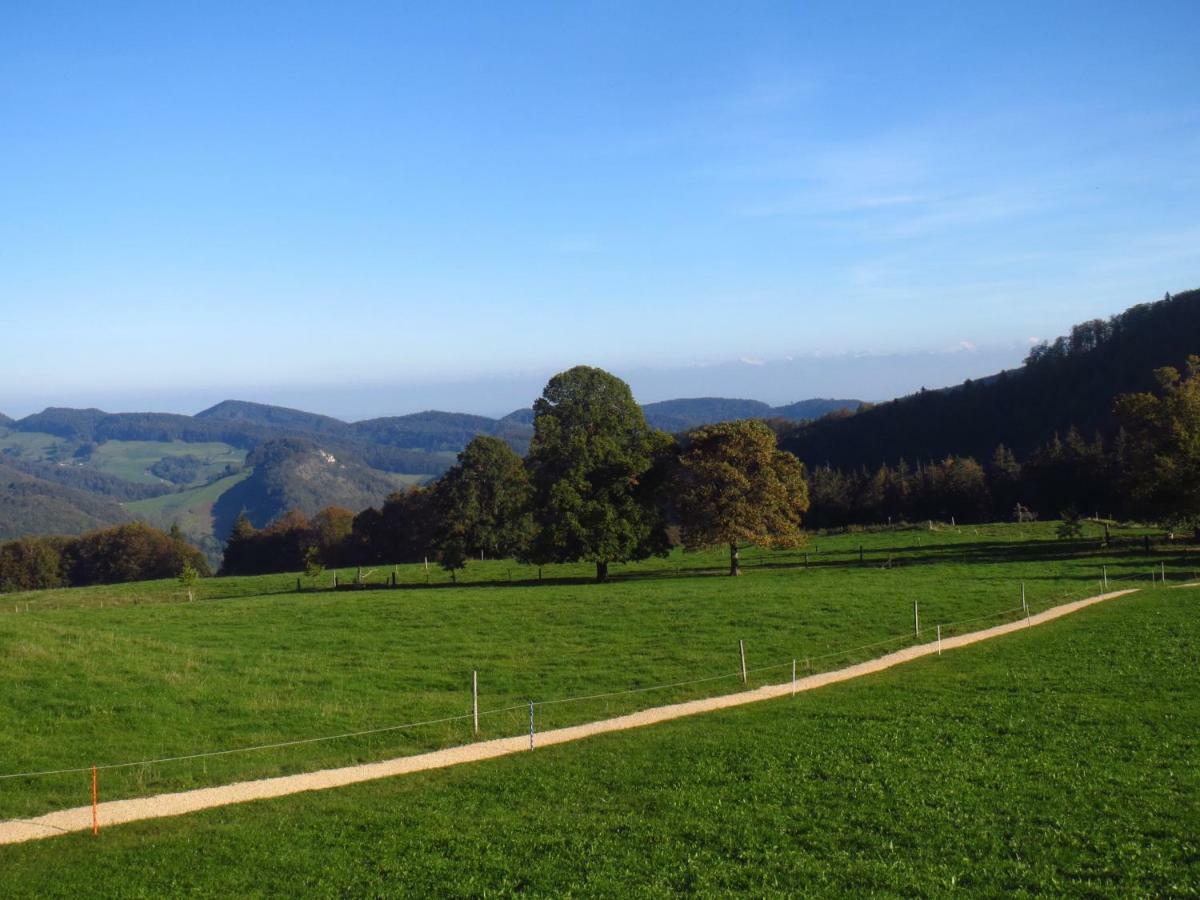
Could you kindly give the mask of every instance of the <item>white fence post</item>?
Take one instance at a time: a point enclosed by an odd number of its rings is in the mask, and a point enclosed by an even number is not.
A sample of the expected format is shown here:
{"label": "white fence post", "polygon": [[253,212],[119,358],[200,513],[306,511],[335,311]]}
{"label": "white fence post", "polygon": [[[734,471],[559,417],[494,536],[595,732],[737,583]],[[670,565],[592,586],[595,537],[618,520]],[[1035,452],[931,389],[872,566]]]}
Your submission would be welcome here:
{"label": "white fence post", "polygon": [[473,669],[472,676],[472,704],[473,712],[474,734],[477,738],[479,734],[479,713],[478,694],[477,671]]}
{"label": "white fence post", "polygon": [[918,601],[914,601],[914,622],[915,634],[919,636],[920,632],[919,609]]}
{"label": "white fence post", "polygon": [[744,643],[743,639],[739,639],[739,647],[741,666],[741,675],[744,686],[748,684]]}
{"label": "white fence post", "polygon": [[941,627],[940,623],[937,627],[937,642],[938,650],[937,650],[939,657],[942,652]]}
{"label": "white fence post", "polygon": [[792,666],[792,695],[794,696],[796,692],[797,674],[797,668],[796,661],[797,660],[793,659]]}
{"label": "white fence post", "polygon": [[534,703],[530,699],[529,704],[530,741],[530,750],[534,750]]}

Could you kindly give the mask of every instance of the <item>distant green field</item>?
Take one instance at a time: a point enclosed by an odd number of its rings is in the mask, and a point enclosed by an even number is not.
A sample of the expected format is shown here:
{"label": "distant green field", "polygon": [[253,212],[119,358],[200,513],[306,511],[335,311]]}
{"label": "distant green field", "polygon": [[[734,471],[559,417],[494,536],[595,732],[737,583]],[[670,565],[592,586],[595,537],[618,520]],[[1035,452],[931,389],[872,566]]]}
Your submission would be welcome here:
{"label": "distant green field", "polygon": [[[1187,896],[1200,886],[1200,746],[1199,591],[1150,589],[1032,630],[807,694],[478,764],[111,829],[0,849],[0,882],[8,896],[148,895],[475,896],[491,893],[634,895],[942,895],[964,890],[983,895]],[[265,653],[301,652],[314,634],[269,626],[242,604],[237,610]],[[713,591],[705,599],[731,614],[762,623],[766,599],[756,592],[726,607],[719,594],[761,581],[757,573]],[[341,647],[346,690],[373,651],[354,641]],[[543,635],[568,613],[555,598],[524,623]],[[853,573],[839,570],[841,607],[858,608]],[[273,714],[255,670],[239,694],[257,696],[266,716]],[[199,638],[159,627],[162,649]],[[625,605],[595,600],[617,627]],[[593,658],[628,654],[588,639]],[[133,622],[100,624],[102,643]],[[470,631],[451,604],[443,616]],[[310,707],[330,699],[319,689],[307,699]],[[140,647],[159,647],[140,629]],[[524,666],[535,671],[544,662],[535,654]],[[828,603],[832,582],[819,583]]]}
{"label": "distant green field", "polygon": [[[913,602],[918,600],[927,638],[938,622],[969,630],[1019,615],[1021,581],[1034,610],[1097,592],[1103,564],[1114,586],[1150,583],[1150,572],[1162,566],[1175,583],[1193,576],[1193,557],[1177,548],[1144,553],[1139,544],[1101,552],[1094,542],[1058,543],[1048,525],[901,531],[814,538],[807,569],[802,555],[747,551],[747,576],[722,577],[723,554],[673,554],[671,558],[615,568],[611,584],[593,584],[586,566],[546,567],[539,583],[536,570],[505,561],[472,562],[456,587],[443,572],[413,565],[396,567],[401,589],[295,593],[296,575],[203,580],[191,604],[173,581],[0,596],[0,758],[7,773],[111,763],[276,742],[463,715],[469,708],[469,672],[479,670],[483,709],[518,708],[484,716],[483,736],[519,733],[527,726],[526,703],[710,679],[700,683],[538,708],[539,727],[549,728],[737,688],[737,640],[746,640],[752,684],[785,679],[794,658],[825,670],[895,649],[912,640]],[[105,796],[119,797],[374,759],[466,741],[470,726],[463,720],[376,736],[198,761],[134,767],[106,773]],[[0,782],[0,816],[28,814],[80,802],[80,778],[69,776]],[[382,566],[365,575],[378,584],[393,571]]]}
{"label": "distant green field", "polygon": [[64,442],[54,435],[32,432],[6,431],[0,428],[0,454],[8,454],[25,461],[35,462],[65,458]]}
{"label": "distant green field", "polygon": [[89,465],[103,472],[138,483],[161,484],[164,480],[148,472],[151,465],[166,457],[191,455],[201,459],[204,465],[191,485],[202,485],[207,479],[224,470],[227,465],[240,466],[244,461],[246,452],[221,442],[187,443],[180,441],[163,442],[149,441],[122,441],[110,440],[98,445],[88,461]]}
{"label": "distant green field", "polygon": [[248,469],[205,485],[178,492],[124,504],[124,508],[137,517],[156,527],[166,530],[177,523],[186,535],[212,535],[212,506],[223,493],[249,476],[253,470]]}

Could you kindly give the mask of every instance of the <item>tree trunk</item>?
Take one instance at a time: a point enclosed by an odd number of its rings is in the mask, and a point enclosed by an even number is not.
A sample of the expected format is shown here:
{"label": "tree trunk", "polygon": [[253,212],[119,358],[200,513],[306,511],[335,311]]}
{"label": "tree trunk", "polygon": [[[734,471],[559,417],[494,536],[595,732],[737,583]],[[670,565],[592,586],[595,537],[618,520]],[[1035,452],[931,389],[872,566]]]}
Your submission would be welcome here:
{"label": "tree trunk", "polygon": [[738,576],[741,574],[740,567],[740,559],[738,546],[736,542],[730,542],[730,576]]}
{"label": "tree trunk", "polygon": [[596,580],[599,582],[603,582],[607,580],[608,574],[608,561],[596,561]]}

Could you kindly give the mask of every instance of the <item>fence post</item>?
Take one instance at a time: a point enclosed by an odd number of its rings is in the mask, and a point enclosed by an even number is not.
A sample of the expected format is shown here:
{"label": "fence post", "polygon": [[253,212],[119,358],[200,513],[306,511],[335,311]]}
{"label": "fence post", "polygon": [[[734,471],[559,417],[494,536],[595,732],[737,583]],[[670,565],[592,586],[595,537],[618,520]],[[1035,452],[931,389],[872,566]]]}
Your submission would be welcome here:
{"label": "fence post", "polygon": [[1102,573],[1104,586],[1104,590],[1107,591],[1108,589],[1108,582],[1107,575],[1106,566],[1102,566]]}
{"label": "fence post", "polygon": [[937,650],[939,657],[942,653],[941,627],[940,623],[937,627],[937,644],[938,650]]}
{"label": "fence post", "polygon": [[98,778],[97,767],[93,766],[91,771],[92,777],[92,830],[93,836],[97,836],[99,832],[98,817]]}
{"label": "fence post", "polygon": [[741,664],[741,674],[744,686],[747,685],[747,671],[744,646],[744,641],[739,638],[739,648]]}
{"label": "fence post", "polygon": [[1161,577],[1162,583],[1165,587],[1166,583],[1165,566],[1165,562],[1160,562],[1161,570]]}
{"label": "fence post", "polygon": [[477,671],[473,669],[472,676],[472,705],[473,715],[474,735],[477,737],[479,733],[479,711],[478,696]]}
{"label": "fence post", "polygon": [[914,620],[915,634],[919,636],[920,632],[919,613],[919,608],[918,601],[914,601]]}
{"label": "fence post", "polygon": [[796,692],[797,674],[797,668],[796,661],[797,660],[793,659],[792,666],[792,695],[794,696]]}
{"label": "fence post", "polygon": [[534,750],[534,703],[530,699],[529,704],[530,739],[530,750]]}

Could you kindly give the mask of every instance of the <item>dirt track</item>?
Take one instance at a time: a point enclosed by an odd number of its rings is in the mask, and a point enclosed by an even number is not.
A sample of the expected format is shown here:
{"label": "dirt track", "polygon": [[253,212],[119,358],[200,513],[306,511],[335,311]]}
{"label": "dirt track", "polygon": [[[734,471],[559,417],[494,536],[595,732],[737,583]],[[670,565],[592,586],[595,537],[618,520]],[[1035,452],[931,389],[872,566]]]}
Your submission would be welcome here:
{"label": "dirt track", "polygon": [[[330,788],[530,751],[528,735],[477,743],[375,763],[258,780],[135,799],[102,802],[98,808],[100,827],[154,818],[169,817],[220,806]],[[658,707],[610,719],[538,733],[535,744],[539,748],[712,711],[785,696],[866,675],[939,652],[936,642],[906,648],[870,661],[784,683],[728,695]],[[92,807],[84,806],[47,814],[31,819],[0,822],[0,844],[19,843],[92,828]],[[942,640],[943,651],[984,641],[1068,615],[1093,604],[1135,592],[1124,589],[1061,605],[1022,620]]]}

